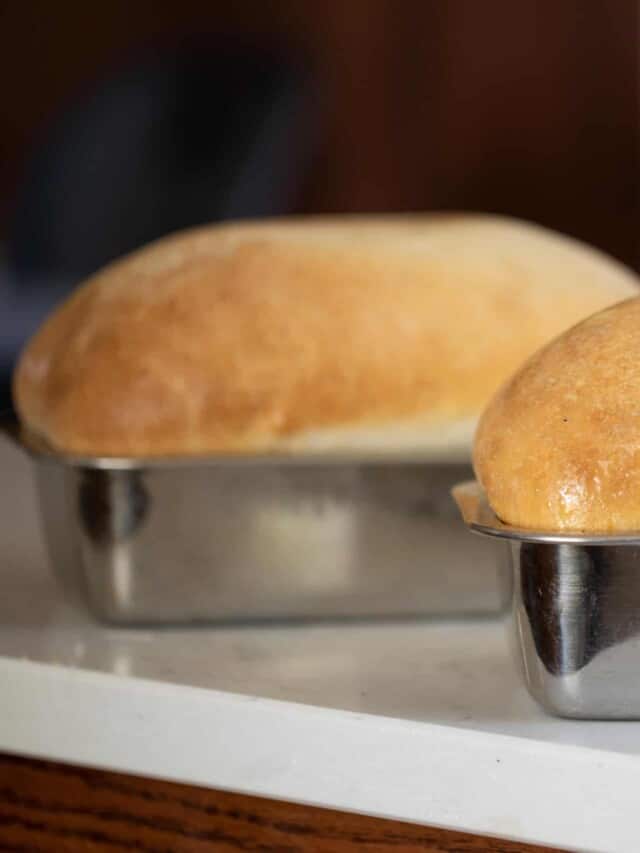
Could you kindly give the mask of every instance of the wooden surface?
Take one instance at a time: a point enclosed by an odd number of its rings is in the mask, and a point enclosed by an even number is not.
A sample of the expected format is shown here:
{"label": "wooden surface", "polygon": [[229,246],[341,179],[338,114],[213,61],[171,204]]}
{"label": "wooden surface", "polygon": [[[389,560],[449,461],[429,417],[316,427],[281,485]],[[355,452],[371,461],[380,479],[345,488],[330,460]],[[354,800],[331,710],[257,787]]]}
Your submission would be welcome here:
{"label": "wooden surface", "polygon": [[319,853],[323,851],[377,853],[381,851],[447,851],[459,853],[533,853],[544,848],[384,820],[130,776],[0,755],[0,850],[6,853],[88,851],[92,853],[135,851],[139,853],[203,853],[211,851],[270,851],[274,853]]}
{"label": "wooden surface", "polygon": [[102,78],[150,47],[169,50],[195,35],[216,50],[220,39],[278,45],[302,58],[314,71],[318,86],[317,115],[320,150],[309,176],[310,186],[299,207],[312,211],[365,211],[446,208],[491,210],[529,218],[587,240],[640,267],[637,234],[640,215],[637,0],[485,0],[476,3],[463,0],[326,0],[314,3],[297,0],[262,0],[258,3],[230,3],[225,0],[183,0],[179,3],[118,0],[93,4],[65,0],[55,3],[32,1],[0,4],[0,227],[7,222],[27,153],[51,120],[71,102],[96,88]]}

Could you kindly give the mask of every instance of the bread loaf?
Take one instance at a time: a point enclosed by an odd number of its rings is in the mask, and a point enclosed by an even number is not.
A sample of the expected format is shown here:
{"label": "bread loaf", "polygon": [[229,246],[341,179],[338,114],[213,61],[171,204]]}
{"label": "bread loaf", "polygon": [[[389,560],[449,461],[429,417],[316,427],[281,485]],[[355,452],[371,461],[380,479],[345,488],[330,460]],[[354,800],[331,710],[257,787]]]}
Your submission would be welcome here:
{"label": "bread loaf", "polygon": [[542,530],[601,532],[640,530],[640,299],[635,297],[594,315],[557,338],[531,358],[499,392],[482,416],[475,443],[474,462],[477,475],[497,516],[511,525]]}
{"label": "bread loaf", "polygon": [[481,408],[503,380],[540,345],[582,317],[635,292],[636,280],[629,271],[596,251],[544,229],[512,220],[480,215],[311,218],[209,226],[167,237],[114,263],[89,279],[49,318],[25,348],[14,376],[14,399],[23,425],[55,449],[74,454],[152,456],[184,454],[330,451],[470,457],[471,437]]}

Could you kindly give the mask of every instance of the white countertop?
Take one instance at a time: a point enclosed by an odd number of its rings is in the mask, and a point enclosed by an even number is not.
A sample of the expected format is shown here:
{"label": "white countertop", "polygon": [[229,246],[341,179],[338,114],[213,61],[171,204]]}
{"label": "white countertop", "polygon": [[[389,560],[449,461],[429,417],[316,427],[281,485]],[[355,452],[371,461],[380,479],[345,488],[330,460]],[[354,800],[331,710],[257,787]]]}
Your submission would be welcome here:
{"label": "white countertop", "polygon": [[546,716],[528,697],[511,664],[502,626],[494,622],[341,623],[310,626],[164,630],[104,629],[64,601],[48,573],[39,533],[27,463],[2,441],[0,459],[0,750],[112,769],[578,849],[630,851],[637,847],[636,804],[640,781],[640,723],[567,722]]}

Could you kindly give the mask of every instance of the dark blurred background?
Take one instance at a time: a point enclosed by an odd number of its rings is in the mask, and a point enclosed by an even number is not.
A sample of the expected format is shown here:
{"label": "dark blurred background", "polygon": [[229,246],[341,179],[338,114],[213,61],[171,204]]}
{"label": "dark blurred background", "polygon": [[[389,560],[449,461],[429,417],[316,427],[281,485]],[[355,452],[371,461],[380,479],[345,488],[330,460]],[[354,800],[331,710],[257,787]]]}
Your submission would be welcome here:
{"label": "dark blurred background", "polygon": [[112,2],[105,4],[4,1],[0,12],[0,406],[7,406],[10,369],[20,345],[50,309],[77,281],[113,257],[172,230],[205,221],[289,213],[467,209],[500,212],[533,220],[588,241],[640,269],[640,128],[638,102],[638,0],[258,0],[238,2]]}

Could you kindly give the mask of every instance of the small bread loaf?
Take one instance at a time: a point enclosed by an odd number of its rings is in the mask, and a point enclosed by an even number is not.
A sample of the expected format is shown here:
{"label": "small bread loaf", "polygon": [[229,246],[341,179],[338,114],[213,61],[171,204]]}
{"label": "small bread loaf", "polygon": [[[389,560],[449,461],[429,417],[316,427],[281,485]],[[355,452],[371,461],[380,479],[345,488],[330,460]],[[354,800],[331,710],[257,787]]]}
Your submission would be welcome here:
{"label": "small bread loaf", "polygon": [[482,416],[475,441],[474,460],[476,474],[496,515],[510,525],[541,530],[601,532],[640,530],[640,299],[636,298],[618,304],[581,322],[534,355],[498,393]]}
{"label": "small bread loaf", "polygon": [[440,215],[284,220],[205,227],[165,238],[111,265],[91,278],[46,321],[22,354],[14,379],[14,398],[23,425],[55,449],[75,454],[145,456],[221,453],[352,451],[470,457],[472,433],[482,407],[501,382],[537,347],[582,317],[636,292],[636,277],[614,261],[576,242],[526,223],[486,216]]}

